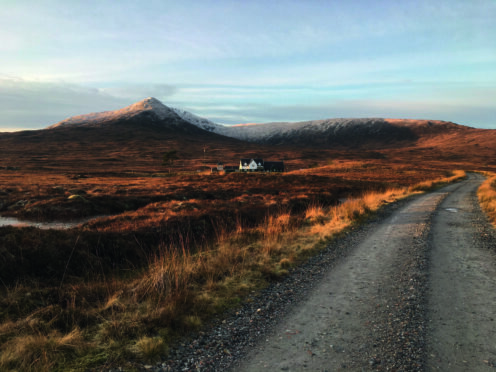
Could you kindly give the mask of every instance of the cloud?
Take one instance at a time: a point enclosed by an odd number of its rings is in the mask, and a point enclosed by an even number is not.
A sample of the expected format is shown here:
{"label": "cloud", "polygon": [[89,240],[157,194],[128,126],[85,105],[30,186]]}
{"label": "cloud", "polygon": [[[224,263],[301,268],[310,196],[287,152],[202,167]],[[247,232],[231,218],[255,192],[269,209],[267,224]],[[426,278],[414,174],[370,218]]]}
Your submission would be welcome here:
{"label": "cloud", "polygon": [[[218,123],[233,124],[248,122],[296,121],[343,117],[377,117],[431,119],[447,120],[476,127],[495,128],[496,109],[493,104],[496,91],[490,83],[475,87],[461,83],[442,86],[409,82],[381,83],[365,85],[319,86],[279,86],[255,87],[251,86],[201,85],[176,86],[167,84],[107,84],[102,87],[94,87],[62,82],[44,82],[0,76],[0,131],[43,128],[74,115],[118,109],[149,96],[156,97],[166,105],[182,108]],[[448,100],[444,98],[452,94]]]}
{"label": "cloud", "polygon": [[54,82],[50,83],[44,82],[28,81],[23,79],[1,77],[0,82],[0,129],[8,128],[29,129],[42,128],[71,116],[91,112],[117,109],[131,103],[127,100],[109,95],[96,88],[61,82]]}
{"label": "cloud", "polygon": [[101,91],[113,96],[117,97],[126,98],[137,100],[147,97],[154,97],[160,100],[165,100],[170,97],[176,94],[180,89],[176,86],[165,84],[120,84],[113,87],[102,88]]}

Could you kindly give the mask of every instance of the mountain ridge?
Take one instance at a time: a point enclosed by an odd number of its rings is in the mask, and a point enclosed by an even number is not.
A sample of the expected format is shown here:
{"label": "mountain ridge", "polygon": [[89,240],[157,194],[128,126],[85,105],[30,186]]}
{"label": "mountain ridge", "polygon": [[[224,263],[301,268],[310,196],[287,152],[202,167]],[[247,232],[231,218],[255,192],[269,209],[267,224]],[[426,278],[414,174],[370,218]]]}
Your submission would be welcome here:
{"label": "mountain ridge", "polygon": [[46,129],[53,129],[72,125],[85,126],[97,126],[122,120],[127,121],[140,116],[143,122],[157,120],[167,121],[169,126],[173,123],[179,127],[185,127],[181,120],[207,132],[254,143],[270,145],[286,145],[304,147],[337,147],[341,148],[352,147],[372,147],[376,148],[393,147],[399,144],[412,143],[422,136],[445,131],[459,130],[466,127],[450,122],[430,120],[368,118],[334,118],[293,122],[275,122],[245,125],[241,124],[229,126],[215,123],[185,110],[166,106],[156,98],[150,97],[118,110],[86,114],[71,117],[50,126]]}
{"label": "mountain ridge", "polygon": [[[183,169],[194,169],[215,166],[219,161],[229,165],[243,157],[282,159],[293,167],[304,168],[310,164],[324,163],[336,157],[351,159],[408,159],[412,162],[429,162],[443,167],[445,160],[463,169],[463,164],[478,162],[484,166],[495,166],[496,152],[496,130],[483,130],[435,120],[389,119],[374,118],[368,119],[328,119],[303,122],[248,125],[231,128],[210,122],[187,112],[165,106],[159,101],[150,97],[122,109],[76,116],[64,120],[45,129],[7,133],[0,133],[0,167],[19,167],[27,169],[88,170],[120,171],[127,170],[159,171],[162,166],[162,154],[177,149]],[[236,139],[229,130],[239,131]]]}

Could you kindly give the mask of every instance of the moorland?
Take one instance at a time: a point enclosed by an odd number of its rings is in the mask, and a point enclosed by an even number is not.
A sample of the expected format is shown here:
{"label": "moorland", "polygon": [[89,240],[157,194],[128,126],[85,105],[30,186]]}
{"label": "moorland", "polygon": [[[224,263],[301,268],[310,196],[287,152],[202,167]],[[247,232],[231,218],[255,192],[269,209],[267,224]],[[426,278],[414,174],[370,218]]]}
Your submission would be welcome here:
{"label": "moorland", "polygon": [[[164,123],[137,116],[96,126],[67,126],[43,130],[0,134],[0,215],[33,221],[90,219],[74,228],[44,230],[34,227],[2,226],[0,233],[0,370],[36,371],[99,369],[116,365],[132,365],[135,360],[152,361],[167,357],[167,346],[240,304],[247,295],[290,273],[291,269],[322,248],[328,239],[335,239],[385,204],[463,177],[466,171],[496,172],[495,131],[424,121],[390,120],[393,124],[407,127],[415,135],[408,138],[387,138],[387,143],[361,141],[359,146],[321,146],[251,143],[208,132],[176,118]],[[244,157],[284,160],[287,170],[283,173],[210,173],[218,161],[235,164]],[[494,207],[496,187],[494,178],[490,178],[480,202]],[[177,151],[177,159],[164,165],[163,154],[172,150]]]}

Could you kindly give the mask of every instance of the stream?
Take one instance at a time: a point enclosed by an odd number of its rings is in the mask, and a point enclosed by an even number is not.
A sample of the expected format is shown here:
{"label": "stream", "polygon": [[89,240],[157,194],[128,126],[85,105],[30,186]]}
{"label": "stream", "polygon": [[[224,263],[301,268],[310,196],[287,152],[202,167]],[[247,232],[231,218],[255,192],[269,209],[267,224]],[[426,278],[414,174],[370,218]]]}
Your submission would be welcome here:
{"label": "stream", "polygon": [[89,221],[99,217],[92,217],[88,218],[69,221],[61,221],[41,222],[26,220],[21,220],[17,218],[13,217],[4,217],[0,216],[0,226],[29,227],[34,227],[42,229],[60,229],[58,230],[68,229],[72,228]]}

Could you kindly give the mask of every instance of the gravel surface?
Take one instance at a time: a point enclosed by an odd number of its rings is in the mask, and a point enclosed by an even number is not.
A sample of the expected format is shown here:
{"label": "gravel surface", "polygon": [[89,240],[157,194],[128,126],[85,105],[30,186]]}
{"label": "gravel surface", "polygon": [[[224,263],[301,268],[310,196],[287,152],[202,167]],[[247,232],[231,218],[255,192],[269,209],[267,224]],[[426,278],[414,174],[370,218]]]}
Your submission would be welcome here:
{"label": "gravel surface", "polygon": [[[431,194],[414,197],[386,206],[366,224],[355,228],[329,244],[327,248],[278,282],[272,284],[260,293],[252,296],[239,308],[234,310],[196,334],[192,334],[170,349],[168,356],[160,363],[153,365],[135,364],[137,370],[159,371],[292,370],[330,371],[339,370],[359,370],[417,371],[425,370],[427,343],[427,294],[429,279],[429,258],[432,240],[430,225],[434,211],[446,196],[459,186],[452,185]],[[319,301],[323,298],[323,282],[340,269],[353,270],[357,273],[362,273],[369,258],[359,261],[352,258],[363,244],[382,244],[379,240],[367,243],[378,229],[388,229],[386,234],[395,235],[397,226],[408,225],[409,243],[398,247],[391,254],[375,253],[374,262],[385,261],[380,277],[356,279],[360,295],[353,295],[355,303],[346,304],[344,299],[339,300],[339,294],[328,293],[334,301],[341,301],[343,306],[320,308],[302,307],[313,298]],[[327,319],[335,326],[333,332],[324,329],[316,330],[313,339],[303,334],[302,327],[283,323],[299,312],[315,317],[304,328],[319,326],[318,322]],[[277,342],[291,342],[296,351],[307,354],[286,364],[283,350],[278,350]],[[410,226],[408,219],[415,218],[426,205],[429,209],[425,217],[421,217],[420,222]],[[266,361],[263,356],[264,350],[280,361]],[[493,231],[489,228],[486,238],[494,248]],[[349,317],[344,326],[332,323]],[[329,365],[329,357],[338,365]],[[350,339],[347,327],[354,332]],[[419,203],[425,205],[415,210]],[[352,306],[348,312],[345,306]],[[125,370],[116,368],[111,371]]]}
{"label": "gravel surface", "polygon": [[433,218],[432,231],[432,247],[429,257],[430,264],[429,287],[427,295],[428,303],[428,338],[426,370],[461,371],[495,371],[496,363],[496,240],[495,229],[489,224],[485,215],[481,212],[476,193],[482,177],[478,175],[471,175],[471,179],[460,186],[458,191],[447,196]]}

